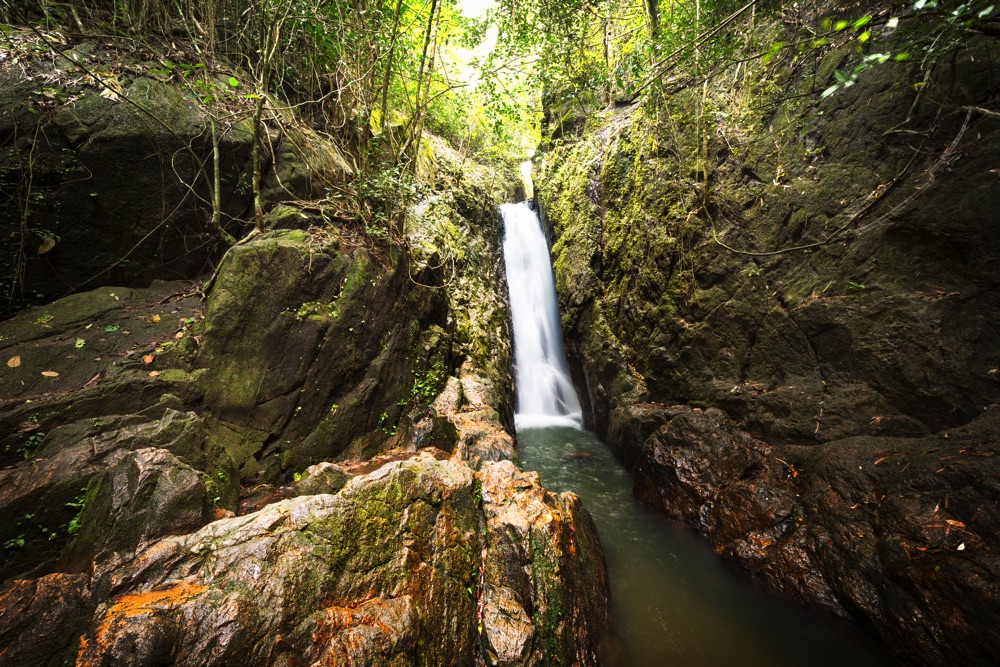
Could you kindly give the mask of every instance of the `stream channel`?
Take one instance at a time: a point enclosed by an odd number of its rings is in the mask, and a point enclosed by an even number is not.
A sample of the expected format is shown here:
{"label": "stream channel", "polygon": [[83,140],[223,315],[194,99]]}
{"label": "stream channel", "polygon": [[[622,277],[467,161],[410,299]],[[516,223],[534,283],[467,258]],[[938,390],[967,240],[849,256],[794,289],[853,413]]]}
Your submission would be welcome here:
{"label": "stream channel", "polygon": [[641,505],[633,496],[631,478],[602,442],[581,426],[581,408],[566,365],[547,244],[536,214],[525,204],[501,206],[505,224],[504,250],[514,331],[517,396],[516,424],[519,454],[525,469],[539,472],[543,485],[555,492],[572,491],[579,495],[598,527],[607,562],[611,591],[612,641],[603,661],[618,667],[714,667],[718,666],[775,667],[865,667],[888,664],[885,658],[856,631],[769,596],[719,559],[705,542],[683,526],[675,525]]}

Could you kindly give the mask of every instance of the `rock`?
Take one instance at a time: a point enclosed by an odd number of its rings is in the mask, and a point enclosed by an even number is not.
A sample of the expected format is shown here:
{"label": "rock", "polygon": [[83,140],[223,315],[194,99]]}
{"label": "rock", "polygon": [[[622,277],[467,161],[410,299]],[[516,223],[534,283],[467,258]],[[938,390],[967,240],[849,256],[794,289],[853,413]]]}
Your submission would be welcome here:
{"label": "rock", "polygon": [[[212,475],[212,485],[223,506],[236,507],[235,470],[227,455],[207,441],[202,422],[194,413],[184,414],[168,410],[162,419],[152,422],[134,418],[108,421],[114,428],[104,431],[99,419],[63,426],[51,433],[39,453],[32,459],[12,468],[0,469],[0,511],[17,520],[0,523],[0,541],[24,539],[24,545],[14,550],[6,548],[0,578],[30,569],[50,569],[69,536],[69,523],[78,512],[83,493],[94,476],[123,461],[114,454],[147,448],[153,445],[165,449]],[[156,509],[142,507],[150,498],[138,501],[133,510],[142,514]],[[155,522],[187,521],[182,517],[160,516]],[[150,525],[149,530],[157,530],[156,525]]]}
{"label": "rock", "polygon": [[[6,180],[32,182],[37,193],[29,211],[33,226],[58,241],[48,253],[37,254],[43,236],[28,235],[23,280],[24,291],[56,297],[83,286],[146,284],[165,275],[192,278],[202,271],[206,261],[218,252],[218,242],[211,237],[205,224],[210,212],[206,174],[193,162],[192,153],[200,163],[212,154],[206,115],[176,87],[141,76],[128,83],[123,94],[138,106],[113,102],[75,76],[63,74],[57,87],[70,89],[76,100],[40,114],[33,95],[0,95],[4,115],[33,110],[23,115],[17,131],[3,134],[4,142],[0,147],[0,165]],[[222,182],[232,184],[221,192],[223,220],[239,219],[251,203],[250,192],[237,192],[237,185],[248,170],[252,137],[247,123],[238,123],[220,135]],[[35,134],[32,176],[24,175],[17,138]],[[0,264],[11,267],[19,244],[4,244]],[[17,197],[4,204],[6,220],[20,220]],[[239,224],[229,230],[239,234]],[[191,197],[189,186],[199,195]]]}
{"label": "rock", "polygon": [[339,492],[350,479],[352,475],[339,465],[329,462],[324,462],[307,468],[301,479],[293,483],[290,493],[291,497],[324,493],[333,494]]}
{"label": "rock", "polygon": [[560,656],[569,665],[597,665],[597,646],[608,628],[608,598],[607,575],[595,525],[577,497],[570,493],[554,495],[540,486],[537,473],[521,472],[509,461],[484,463],[479,473],[487,535],[483,558],[484,564],[481,621],[488,664],[503,667],[552,664],[553,656]]}
{"label": "rock", "polygon": [[647,440],[635,468],[636,493],[643,501],[698,530],[709,539],[716,551],[762,579],[773,589],[801,603],[852,621],[877,637],[907,664],[989,664],[1000,645],[997,571],[1000,565],[995,554],[1000,542],[995,506],[1000,500],[1000,465],[996,443],[1000,433],[1000,410],[991,410],[965,427],[920,438],[854,437],[809,447],[768,445],[735,428],[720,410],[711,409],[678,415]]}
{"label": "rock", "polygon": [[88,617],[92,607],[86,587],[88,575],[55,573],[37,579],[9,581],[0,592],[0,667],[19,667],[29,665],[41,667],[61,667],[75,646],[79,627]]}
{"label": "rock", "polygon": [[[109,457],[110,467],[91,481],[79,519],[79,530],[61,557],[60,570],[90,572],[97,581],[147,543],[165,536],[192,532],[210,521],[212,500],[203,476],[165,449],[145,448],[127,452],[116,452]],[[214,490],[215,484],[224,480],[209,480]]]}
{"label": "rock", "polygon": [[[477,602],[482,597],[484,631],[504,652],[501,664],[595,664],[595,642],[606,620],[606,582],[594,527],[574,496],[549,494],[509,463],[489,464],[482,474],[482,511],[476,479],[469,467],[424,455],[351,479],[339,493],[303,496],[274,503],[251,515],[217,521],[192,534],[161,539],[122,564],[113,574],[108,598],[98,604],[81,637],[76,665],[142,664],[158,655],[181,655],[186,665],[211,665],[237,659],[244,665],[331,663],[473,665],[479,653]],[[512,600],[522,600],[521,635],[508,634],[499,624],[499,609],[512,608]],[[495,564],[511,565],[515,579],[497,579],[506,573]],[[485,535],[479,528],[485,511]]]}

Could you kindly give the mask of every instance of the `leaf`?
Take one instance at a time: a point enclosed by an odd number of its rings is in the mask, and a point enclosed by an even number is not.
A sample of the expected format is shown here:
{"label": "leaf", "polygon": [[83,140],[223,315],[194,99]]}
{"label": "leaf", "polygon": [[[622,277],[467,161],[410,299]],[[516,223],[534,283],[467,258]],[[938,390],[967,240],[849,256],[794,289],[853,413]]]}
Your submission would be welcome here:
{"label": "leaf", "polygon": [[909,53],[904,52],[896,55],[893,58],[894,61],[900,62],[908,60],[910,56]]}
{"label": "leaf", "polygon": [[184,334],[184,331],[179,331],[175,334],[174,338],[176,339],[180,339],[183,338]]}
{"label": "leaf", "polygon": [[7,362],[7,366],[11,368],[15,368],[21,365],[21,359],[19,355],[12,356]]}
{"label": "leaf", "polygon": [[964,542],[960,544],[959,544],[957,548],[958,551],[962,551],[965,550],[966,546]]}
{"label": "leaf", "polygon": [[30,432],[36,430],[40,428],[40,424],[30,421],[25,421],[18,424],[17,429],[18,431],[23,433]]}
{"label": "leaf", "polygon": [[41,244],[37,250],[37,255],[42,255],[47,253],[51,251],[56,245],[56,241],[55,237],[47,237]]}
{"label": "leaf", "polygon": [[115,324],[113,325],[108,325],[104,327],[104,331],[107,332],[114,332],[119,330],[120,329],[119,325]]}
{"label": "leaf", "polygon": [[155,359],[155,355],[153,352],[142,357],[142,359],[143,363],[147,365],[152,363]]}
{"label": "leaf", "polygon": [[157,377],[162,373],[159,371],[157,371],[153,370],[155,371],[150,371],[148,374],[149,377]]}
{"label": "leaf", "polygon": [[152,319],[152,322],[157,323],[161,321],[161,317],[157,314],[154,314],[151,319]]}
{"label": "leaf", "polygon": [[847,28],[850,24],[850,22],[845,20],[841,20],[836,22],[834,26],[834,31],[841,31]]}
{"label": "leaf", "polygon": [[886,26],[888,28],[893,29],[897,27],[899,23],[898,17],[892,17],[887,21]]}
{"label": "leaf", "polygon": [[995,10],[995,5],[991,5],[978,13],[977,17],[981,19],[991,14]]}
{"label": "leaf", "polygon": [[53,371],[42,371],[41,374],[42,376],[51,378],[58,377],[60,373]]}
{"label": "leaf", "polygon": [[834,70],[834,76],[835,80],[840,83],[844,83],[848,81],[849,77],[845,71],[839,70]]}
{"label": "leaf", "polygon": [[86,343],[85,339],[81,338],[77,338],[74,346],[77,350],[84,347]]}
{"label": "leaf", "polygon": [[229,76],[228,81],[229,85],[234,88],[238,87],[239,83],[238,81],[235,77]]}
{"label": "leaf", "polygon": [[857,29],[862,27],[868,24],[872,19],[872,15],[867,15],[863,17],[856,20],[853,25],[853,28]]}
{"label": "leaf", "polygon": [[926,0],[918,0],[913,4],[914,10],[918,10],[922,9],[925,5],[926,4]]}
{"label": "leaf", "polygon": [[858,40],[860,43],[864,43],[868,41],[870,37],[870,31],[866,31],[859,35]]}

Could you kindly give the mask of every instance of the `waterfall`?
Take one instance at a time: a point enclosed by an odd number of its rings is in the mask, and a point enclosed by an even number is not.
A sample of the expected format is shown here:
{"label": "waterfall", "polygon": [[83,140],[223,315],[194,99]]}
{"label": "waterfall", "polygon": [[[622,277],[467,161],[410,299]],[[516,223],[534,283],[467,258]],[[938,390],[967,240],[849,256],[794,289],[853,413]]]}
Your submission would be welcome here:
{"label": "waterfall", "polygon": [[517,404],[515,420],[517,428],[537,428],[549,426],[582,426],[582,413],[579,400],[571,381],[562,345],[562,335],[556,301],[553,275],[546,242],[538,217],[527,204],[502,204],[501,209],[505,227],[504,252],[511,307],[514,335]]}

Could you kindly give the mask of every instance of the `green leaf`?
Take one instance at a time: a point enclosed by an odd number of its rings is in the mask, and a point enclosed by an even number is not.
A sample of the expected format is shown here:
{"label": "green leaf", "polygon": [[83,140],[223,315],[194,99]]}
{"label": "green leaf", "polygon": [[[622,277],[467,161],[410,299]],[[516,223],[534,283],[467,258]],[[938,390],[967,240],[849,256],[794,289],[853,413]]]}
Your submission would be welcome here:
{"label": "green leaf", "polygon": [[872,16],[868,15],[854,21],[853,28],[857,29],[862,27],[868,24],[872,20]]}
{"label": "green leaf", "polygon": [[828,97],[834,93],[840,88],[840,84],[835,84],[825,89],[821,94],[821,98],[825,98]]}
{"label": "green leaf", "polygon": [[119,330],[120,329],[119,325],[113,324],[115,325],[108,325],[104,327],[104,331],[107,332],[114,332]]}
{"label": "green leaf", "polygon": [[86,342],[83,338],[77,338],[75,342],[75,348],[78,349],[82,348],[85,346]]}
{"label": "green leaf", "polygon": [[860,43],[864,43],[868,41],[870,37],[870,31],[866,31],[859,35],[858,40]]}
{"label": "green leaf", "polygon": [[926,4],[926,0],[917,0],[914,4],[914,10],[918,10],[922,9],[925,5]]}
{"label": "green leaf", "polygon": [[767,53],[762,57],[762,63],[765,65],[769,64],[780,51],[784,47],[784,43],[779,41],[773,44]]}
{"label": "green leaf", "polygon": [[978,18],[982,19],[991,14],[995,10],[995,5],[991,5],[985,9],[981,11],[977,14]]}
{"label": "green leaf", "polygon": [[841,20],[836,22],[834,26],[834,30],[839,32],[845,29],[850,26],[850,22],[845,20]]}
{"label": "green leaf", "polygon": [[238,87],[239,83],[238,81],[235,77],[229,76],[228,81],[229,85],[234,88]]}
{"label": "green leaf", "polygon": [[840,70],[834,70],[834,76],[835,80],[839,83],[844,83],[850,78],[844,71]]}
{"label": "green leaf", "polygon": [[910,57],[910,53],[903,52],[893,57],[894,61],[900,62],[908,60]]}

